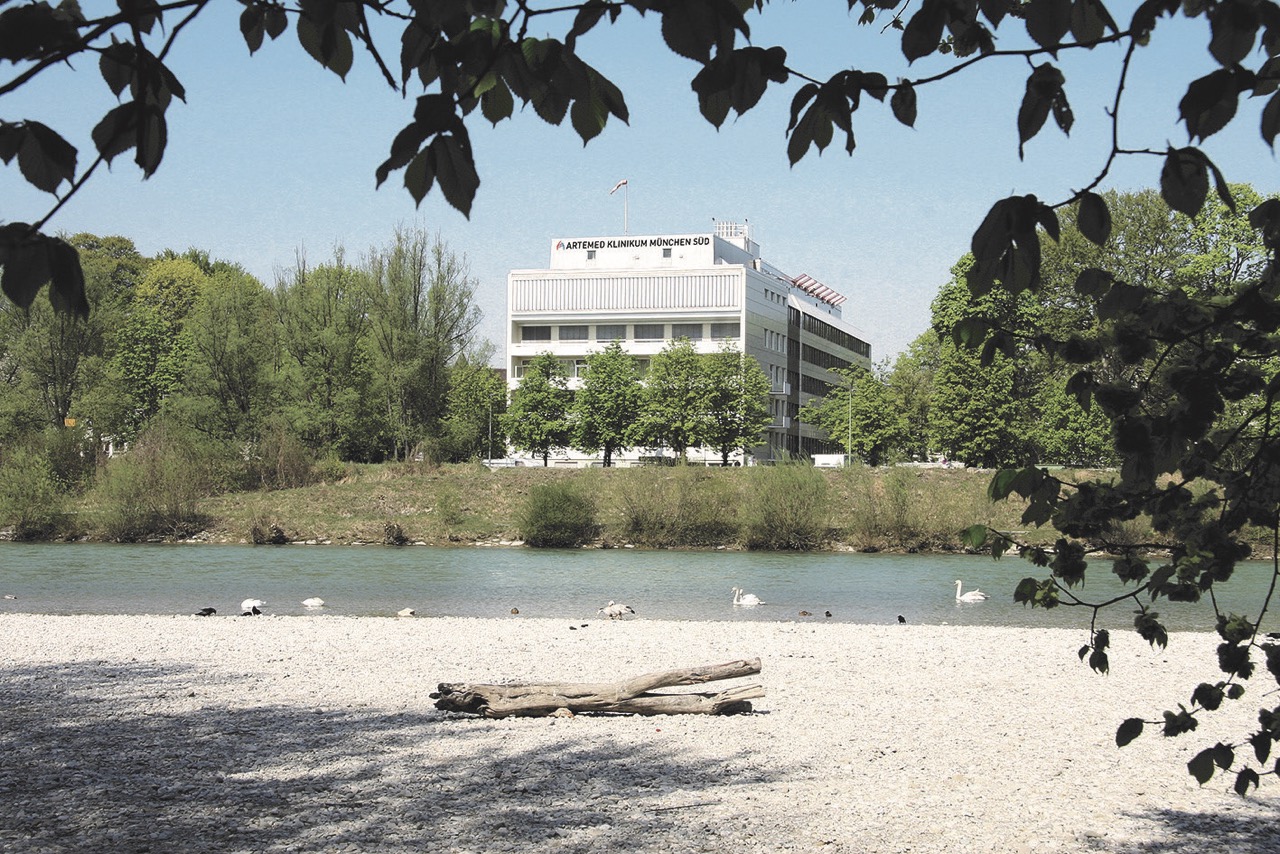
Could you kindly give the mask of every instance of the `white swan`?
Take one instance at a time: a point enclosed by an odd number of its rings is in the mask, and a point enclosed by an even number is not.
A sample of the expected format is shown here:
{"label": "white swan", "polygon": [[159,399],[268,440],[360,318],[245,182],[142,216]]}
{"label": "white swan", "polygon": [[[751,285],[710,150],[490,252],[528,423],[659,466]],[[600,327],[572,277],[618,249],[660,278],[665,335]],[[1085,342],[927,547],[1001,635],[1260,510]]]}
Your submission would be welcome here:
{"label": "white swan", "polygon": [[324,600],[318,597],[311,597],[302,601],[303,606],[310,609],[324,608],[325,604]]}
{"label": "white swan", "polygon": [[612,619],[617,619],[622,617],[629,613],[635,615],[635,611],[631,607],[621,603],[615,603],[612,599],[603,607],[596,612]]}
{"label": "white swan", "polygon": [[753,593],[743,593],[742,588],[735,587],[731,589],[734,594],[733,606],[754,607],[760,605],[767,604]]}
{"label": "white swan", "polygon": [[988,599],[988,595],[977,589],[962,594],[962,584],[961,580],[955,580],[956,589],[956,602],[979,602]]}

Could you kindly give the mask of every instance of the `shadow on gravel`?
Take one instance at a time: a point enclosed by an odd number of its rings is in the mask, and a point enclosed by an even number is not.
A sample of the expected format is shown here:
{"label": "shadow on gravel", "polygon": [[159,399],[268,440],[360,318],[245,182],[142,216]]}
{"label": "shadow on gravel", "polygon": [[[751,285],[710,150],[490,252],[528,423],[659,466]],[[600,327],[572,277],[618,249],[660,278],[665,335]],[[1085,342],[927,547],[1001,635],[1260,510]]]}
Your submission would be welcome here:
{"label": "shadow on gravel", "polygon": [[1252,815],[1235,815],[1220,813],[1199,813],[1169,809],[1130,813],[1135,817],[1164,825],[1169,835],[1167,839],[1117,844],[1099,841],[1094,845],[1086,846],[1086,850],[1114,852],[1120,854],[1200,854],[1210,851],[1229,852],[1236,854],[1272,854],[1280,850],[1280,804],[1273,799],[1252,799],[1239,802],[1253,811]]}
{"label": "shadow on gravel", "polygon": [[769,781],[758,768],[738,777],[742,757],[726,756],[707,763],[657,746],[622,745],[593,727],[590,741],[581,741],[571,722],[540,720],[539,748],[519,751],[504,747],[502,733],[536,722],[494,722],[445,716],[438,712],[390,714],[258,706],[231,709],[211,706],[178,712],[156,712],[157,702],[195,705],[209,676],[191,669],[85,663],[0,670],[0,849],[7,851],[328,851],[441,847],[481,851],[551,847],[564,851],[642,848],[647,835],[681,831],[695,845],[699,806],[714,804],[725,786]]}

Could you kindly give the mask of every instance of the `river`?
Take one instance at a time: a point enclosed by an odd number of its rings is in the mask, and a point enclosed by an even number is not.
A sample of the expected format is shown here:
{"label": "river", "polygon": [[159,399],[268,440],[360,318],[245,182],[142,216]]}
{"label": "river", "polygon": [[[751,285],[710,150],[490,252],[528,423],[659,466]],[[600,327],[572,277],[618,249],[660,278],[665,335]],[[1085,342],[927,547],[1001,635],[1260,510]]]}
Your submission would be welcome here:
{"label": "river", "polygon": [[[897,622],[933,624],[1086,627],[1090,612],[1077,606],[1035,611],[1012,602],[1018,579],[1046,574],[1020,559],[966,556],[615,549],[548,550],[485,547],[283,546],[52,544],[0,543],[0,595],[0,611],[52,614],[189,614],[202,607],[215,607],[219,616],[239,614],[242,599],[264,599],[266,614],[392,615],[406,607],[422,616],[514,617],[550,617],[581,621],[599,618],[595,611],[611,599],[634,607],[637,619],[712,620],[830,620],[872,624]],[[1270,563],[1248,562],[1218,591],[1221,606],[1255,616],[1272,577]],[[1213,612],[1207,602],[1193,605],[1160,601],[1156,606],[1169,630],[1212,630]],[[1105,561],[1094,565],[1081,595],[1100,600],[1122,592]],[[977,604],[957,604],[953,593],[956,578],[992,597]],[[1101,626],[1129,628],[1132,606],[1111,607]],[[755,608],[733,607],[731,588],[738,585],[767,603]],[[327,605],[317,613],[300,604],[309,597],[321,597]],[[1266,628],[1280,625],[1280,619],[1268,619]]]}

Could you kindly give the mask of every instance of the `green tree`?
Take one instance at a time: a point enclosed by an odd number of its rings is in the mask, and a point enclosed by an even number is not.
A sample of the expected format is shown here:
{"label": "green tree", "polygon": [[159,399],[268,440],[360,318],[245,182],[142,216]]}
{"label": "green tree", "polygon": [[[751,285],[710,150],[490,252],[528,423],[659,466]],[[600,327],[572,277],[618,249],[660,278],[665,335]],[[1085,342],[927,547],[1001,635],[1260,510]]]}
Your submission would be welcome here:
{"label": "green tree", "polygon": [[445,417],[443,424],[443,439],[449,458],[454,460],[477,459],[494,459],[504,456],[505,438],[502,425],[507,406],[507,387],[500,374],[488,365],[488,348],[473,355],[465,355],[456,362],[450,372]]}
{"label": "green tree", "polygon": [[722,350],[703,356],[706,387],[705,424],[699,441],[721,453],[721,465],[728,465],[730,454],[741,449],[745,463],[751,448],[760,443],[772,420],[769,404],[771,383],[756,359],[726,345]]}
{"label": "green tree", "polygon": [[974,298],[964,282],[973,262],[968,256],[952,268],[952,279],[933,302],[933,326],[940,339],[938,358],[929,406],[931,445],[947,457],[974,466],[986,468],[1030,462],[1035,452],[1026,440],[1028,416],[1022,393],[1027,384],[1020,375],[1016,356],[1000,351],[979,355],[949,333],[964,319],[1016,330],[1026,327],[1019,313],[1023,301],[998,292]]}
{"label": "green tree", "polygon": [[902,444],[905,455],[910,459],[929,460],[931,453],[931,406],[935,376],[939,365],[941,341],[936,332],[931,329],[916,338],[906,350],[898,355],[887,378],[887,384],[892,400],[892,407],[901,417],[903,428]]}
{"label": "green tree", "polygon": [[509,407],[502,420],[503,428],[514,447],[541,457],[546,467],[552,450],[569,446],[571,431],[569,416],[572,399],[564,367],[553,354],[544,353],[536,356],[526,365],[524,375],[511,395]]}
{"label": "green tree", "polygon": [[370,253],[367,263],[370,350],[383,408],[396,440],[392,455],[406,459],[413,445],[436,433],[445,408],[449,366],[472,345],[481,314],[475,300],[476,281],[469,276],[466,260],[453,253],[438,235],[433,238],[420,229],[399,228],[388,246]]}
{"label": "green tree", "polygon": [[392,442],[384,411],[376,405],[370,356],[366,347],[369,330],[369,294],[361,271],[347,264],[343,250],[338,246],[330,262],[311,268],[301,252],[294,267],[278,278],[273,297],[283,357],[281,386],[289,419],[302,438],[315,450],[335,451],[344,459],[367,462],[381,458],[383,449]]}
{"label": "green tree", "polygon": [[603,452],[603,466],[612,467],[614,454],[628,449],[633,425],[639,416],[642,398],[639,369],[634,357],[623,350],[619,341],[612,341],[603,350],[587,355],[587,373],[574,397],[572,442],[574,446],[588,453]]}
{"label": "green tree", "polygon": [[240,269],[218,269],[204,284],[199,298],[187,313],[185,327],[189,343],[188,360],[183,370],[184,390],[177,403],[185,421],[197,429],[217,438],[250,441],[258,437],[263,420],[275,409],[276,367],[279,363],[277,329],[268,292],[258,280]]}
{"label": "green tree", "polygon": [[708,389],[703,360],[688,339],[681,338],[670,342],[652,358],[644,383],[641,414],[635,424],[633,443],[650,448],[670,447],[680,459],[685,459],[688,448],[701,442],[706,430],[706,400]]}
{"label": "green tree", "polygon": [[847,369],[836,371],[845,381],[846,385],[834,387],[828,395],[810,402],[800,412],[801,419],[816,425],[844,447],[847,454],[854,456],[873,466],[883,465],[899,453],[905,442],[906,429],[902,410],[898,409],[886,380],[880,375],[862,366],[854,365]]}

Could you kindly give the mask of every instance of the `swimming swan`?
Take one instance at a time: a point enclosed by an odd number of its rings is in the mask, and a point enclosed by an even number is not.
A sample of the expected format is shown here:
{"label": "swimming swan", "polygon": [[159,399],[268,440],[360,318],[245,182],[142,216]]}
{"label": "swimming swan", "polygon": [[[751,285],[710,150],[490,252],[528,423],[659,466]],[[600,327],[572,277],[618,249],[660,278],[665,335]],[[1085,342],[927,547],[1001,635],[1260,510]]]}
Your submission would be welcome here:
{"label": "swimming swan", "polygon": [[736,587],[732,588],[734,594],[733,606],[751,607],[767,604],[753,593],[743,593],[741,588]]}
{"label": "swimming swan", "polygon": [[977,589],[962,594],[962,583],[959,579],[955,581],[956,589],[956,602],[979,602],[988,599],[989,596]]}
{"label": "swimming swan", "polygon": [[310,609],[324,608],[325,604],[324,600],[318,597],[312,597],[302,601],[303,606]]}

